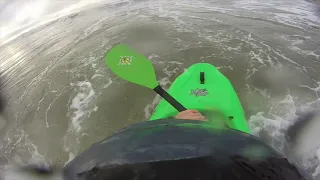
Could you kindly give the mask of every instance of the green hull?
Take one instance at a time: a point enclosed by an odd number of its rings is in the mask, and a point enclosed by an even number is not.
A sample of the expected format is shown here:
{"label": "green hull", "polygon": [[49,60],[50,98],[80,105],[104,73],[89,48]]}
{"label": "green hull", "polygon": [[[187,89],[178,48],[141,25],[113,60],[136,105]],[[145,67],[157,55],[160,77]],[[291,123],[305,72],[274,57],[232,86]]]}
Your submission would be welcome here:
{"label": "green hull", "polygon": [[[170,94],[188,109],[196,109],[204,114],[213,128],[230,128],[248,133],[250,133],[246,120],[244,112],[238,97],[232,85],[228,79],[216,68],[213,65],[205,63],[199,63],[193,65],[189,68],[175,80],[167,92]],[[178,111],[163,99],[158,105],[150,120],[164,119],[165,118],[177,116]]]}

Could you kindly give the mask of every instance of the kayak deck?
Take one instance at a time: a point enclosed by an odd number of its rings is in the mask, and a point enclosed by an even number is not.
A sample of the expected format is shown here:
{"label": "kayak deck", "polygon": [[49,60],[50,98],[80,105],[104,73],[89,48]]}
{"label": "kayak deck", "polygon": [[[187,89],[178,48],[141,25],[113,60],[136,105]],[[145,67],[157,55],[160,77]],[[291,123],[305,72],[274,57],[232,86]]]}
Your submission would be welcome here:
{"label": "kayak deck", "polygon": [[[168,93],[174,97],[179,102],[188,109],[196,109],[206,116],[208,123],[212,124],[212,128],[230,128],[248,133],[250,133],[246,120],[244,112],[238,97],[231,83],[217,68],[210,64],[206,63],[198,63],[193,65],[189,68],[176,79],[169,88]],[[176,109],[163,99],[162,99],[156,108],[150,120],[162,119],[175,116],[179,113]]]}

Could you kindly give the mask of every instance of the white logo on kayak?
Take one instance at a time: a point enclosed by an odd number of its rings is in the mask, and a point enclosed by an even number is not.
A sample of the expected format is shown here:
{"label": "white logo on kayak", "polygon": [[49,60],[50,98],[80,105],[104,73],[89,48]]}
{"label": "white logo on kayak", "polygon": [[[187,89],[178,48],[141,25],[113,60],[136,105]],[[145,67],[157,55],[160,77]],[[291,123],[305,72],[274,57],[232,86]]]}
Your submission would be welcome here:
{"label": "white logo on kayak", "polygon": [[191,90],[190,96],[191,95],[195,95],[196,97],[200,96],[204,96],[208,95],[208,93],[207,89],[202,89],[196,88],[198,89]]}
{"label": "white logo on kayak", "polygon": [[119,65],[131,65],[132,61],[132,56],[121,56],[120,58]]}

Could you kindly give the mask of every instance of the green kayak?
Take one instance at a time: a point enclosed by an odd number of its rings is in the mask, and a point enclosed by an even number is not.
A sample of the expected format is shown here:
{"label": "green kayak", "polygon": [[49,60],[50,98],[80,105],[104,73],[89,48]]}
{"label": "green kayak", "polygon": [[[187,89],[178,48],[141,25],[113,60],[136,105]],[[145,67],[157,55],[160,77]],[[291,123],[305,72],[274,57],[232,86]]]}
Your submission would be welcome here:
{"label": "green kayak", "polygon": [[[238,97],[231,83],[217,68],[210,64],[206,63],[197,63],[190,67],[174,81],[168,90],[168,93],[188,109],[196,109],[206,116],[210,124],[211,122],[213,128],[221,128],[226,127],[245,132],[246,133],[250,133],[246,120],[244,112]],[[177,115],[178,111],[164,99],[162,99],[156,108],[150,120],[155,120],[162,119]]]}

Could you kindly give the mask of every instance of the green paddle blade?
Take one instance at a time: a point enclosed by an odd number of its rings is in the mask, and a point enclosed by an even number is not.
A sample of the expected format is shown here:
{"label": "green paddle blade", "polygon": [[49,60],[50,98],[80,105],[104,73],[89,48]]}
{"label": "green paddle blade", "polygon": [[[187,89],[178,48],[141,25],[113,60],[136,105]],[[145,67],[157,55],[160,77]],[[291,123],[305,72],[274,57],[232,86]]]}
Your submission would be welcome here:
{"label": "green paddle blade", "polygon": [[155,74],[153,66],[151,62],[141,54],[138,53],[132,50],[126,45],[121,44],[112,48],[108,53],[106,57],[105,63],[111,70],[114,73],[118,76],[128,81],[148,88],[153,89],[158,85]]}

